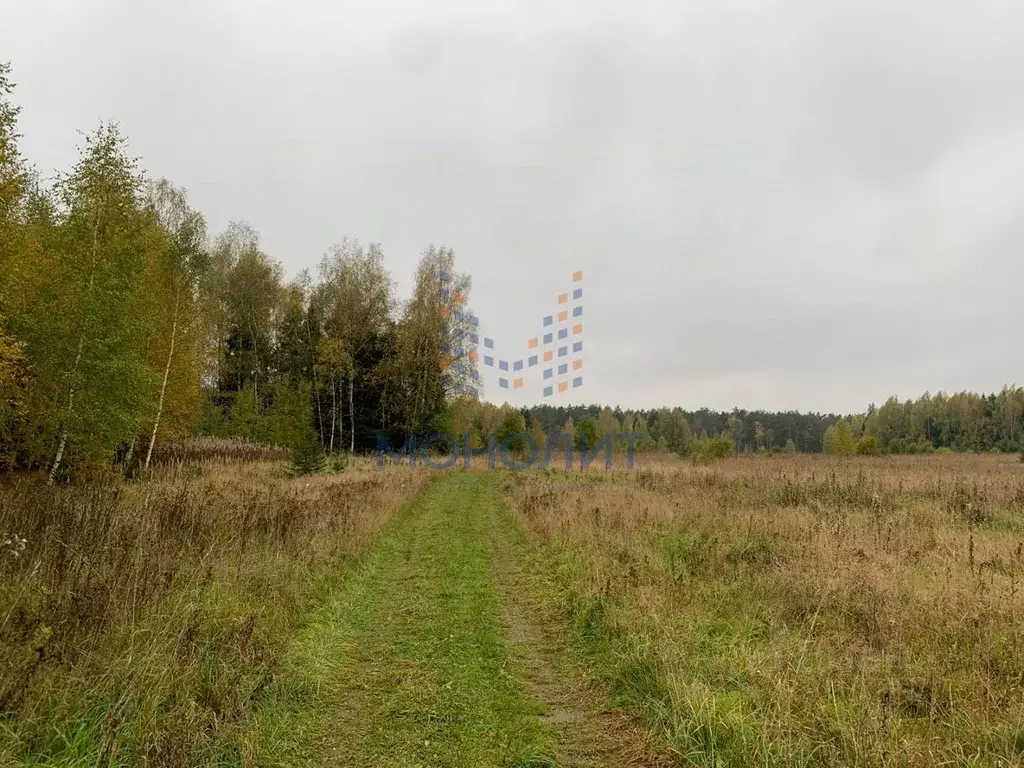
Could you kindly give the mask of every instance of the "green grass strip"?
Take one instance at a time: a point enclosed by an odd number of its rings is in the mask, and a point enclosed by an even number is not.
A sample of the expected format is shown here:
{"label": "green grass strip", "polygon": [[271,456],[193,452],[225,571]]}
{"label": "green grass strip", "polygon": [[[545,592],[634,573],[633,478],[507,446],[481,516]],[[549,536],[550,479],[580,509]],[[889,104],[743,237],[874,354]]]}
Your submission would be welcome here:
{"label": "green grass strip", "polygon": [[541,706],[532,700],[509,653],[492,576],[487,531],[488,505],[495,503],[482,478],[455,473],[440,479],[399,514],[338,595],[295,642],[284,671],[261,710],[249,748],[260,765],[433,766],[551,766],[553,743],[539,721]]}

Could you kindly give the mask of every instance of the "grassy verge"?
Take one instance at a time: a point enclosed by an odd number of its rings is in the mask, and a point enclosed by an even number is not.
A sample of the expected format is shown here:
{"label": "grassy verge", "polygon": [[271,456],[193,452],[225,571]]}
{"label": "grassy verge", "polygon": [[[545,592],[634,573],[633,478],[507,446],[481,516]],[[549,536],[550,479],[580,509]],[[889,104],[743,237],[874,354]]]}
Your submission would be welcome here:
{"label": "grassy verge", "polygon": [[262,764],[374,766],[552,766],[551,741],[539,723],[540,708],[529,695],[508,651],[491,573],[489,545],[485,528],[489,496],[478,477],[455,474],[442,478],[401,513],[344,588],[291,647],[286,669],[261,712],[256,741],[274,756],[261,759]]}
{"label": "grassy verge", "polygon": [[288,643],[338,588],[395,510],[421,487],[426,475],[402,470],[383,472],[357,466],[343,475],[290,479],[279,464],[242,465],[223,463],[178,468],[141,483],[112,482],[69,488],[48,488],[26,482],[0,490],[0,531],[14,531],[29,542],[18,557],[0,551],[0,765],[239,765],[253,762],[252,716],[277,680]]}

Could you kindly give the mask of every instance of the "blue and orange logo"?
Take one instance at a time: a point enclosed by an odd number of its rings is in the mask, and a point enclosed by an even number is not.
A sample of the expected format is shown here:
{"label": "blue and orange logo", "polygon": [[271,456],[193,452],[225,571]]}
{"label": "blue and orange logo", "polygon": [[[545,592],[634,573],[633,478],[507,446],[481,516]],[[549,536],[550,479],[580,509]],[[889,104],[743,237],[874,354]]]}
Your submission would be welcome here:
{"label": "blue and orange logo", "polygon": [[557,295],[554,312],[542,317],[536,335],[525,339],[525,349],[514,350],[512,344],[499,346],[493,337],[482,335],[480,317],[464,309],[465,298],[454,285],[452,274],[442,271],[440,275],[441,301],[441,367],[444,374],[446,389],[451,393],[478,397],[483,380],[480,374],[480,361],[486,374],[494,374],[499,389],[521,390],[534,382],[540,387],[543,398],[552,397],[583,386],[584,344],[583,271],[573,272],[571,289]]}

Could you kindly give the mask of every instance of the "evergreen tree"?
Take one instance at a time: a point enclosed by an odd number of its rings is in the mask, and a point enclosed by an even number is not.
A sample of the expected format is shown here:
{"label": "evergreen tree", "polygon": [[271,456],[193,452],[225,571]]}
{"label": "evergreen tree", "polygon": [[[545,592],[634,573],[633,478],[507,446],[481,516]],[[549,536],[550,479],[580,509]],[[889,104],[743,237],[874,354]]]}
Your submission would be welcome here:
{"label": "evergreen tree", "polygon": [[302,476],[320,472],[324,469],[325,459],[318,435],[312,424],[307,422],[301,422],[301,427],[298,431],[296,439],[292,446],[292,455],[290,463],[290,471],[295,475]]}
{"label": "evergreen tree", "polygon": [[590,453],[596,448],[602,437],[602,432],[599,423],[594,419],[590,417],[584,417],[577,422],[574,427],[575,441],[576,451]]}

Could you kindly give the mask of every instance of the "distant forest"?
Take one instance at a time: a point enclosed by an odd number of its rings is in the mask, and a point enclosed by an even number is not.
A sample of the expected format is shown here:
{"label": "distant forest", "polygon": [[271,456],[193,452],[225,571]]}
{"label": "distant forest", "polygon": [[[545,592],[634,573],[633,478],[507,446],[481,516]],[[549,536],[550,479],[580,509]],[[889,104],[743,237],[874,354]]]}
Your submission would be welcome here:
{"label": "distant forest", "polygon": [[373,451],[382,432],[399,445],[409,436],[470,432],[479,446],[490,433],[541,432],[570,428],[588,437],[629,431],[650,436],[639,448],[688,454],[715,438],[728,436],[732,451],[850,453],[1021,450],[1024,390],[1008,387],[998,394],[933,395],[906,402],[893,400],[854,416],[762,412],[665,409],[630,411],[597,406],[510,408],[458,397],[478,382],[465,345],[471,279],[457,272],[452,249],[430,245],[423,249],[410,298],[397,298],[381,246],[343,238],[320,257],[318,268],[287,281],[281,264],[263,249],[255,229],[235,223],[213,238],[183,189],[143,174],[116,125],[106,123],[86,137],[75,166],[46,182],[21,156],[10,68],[0,64],[0,469],[42,471],[54,482],[85,470],[118,468],[126,472],[149,468],[158,446],[194,434],[281,445],[308,456]]}
{"label": "distant forest", "polygon": [[685,410],[680,408],[627,411],[591,406],[565,407],[540,406],[529,409],[528,423],[538,422],[545,431],[564,424],[571,418],[576,425],[586,418],[606,424],[607,430],[631,431],[637,423],[643,425],[646,434],[672,452],[689,453],[700,440],[728,434],[739,452],[781,451],[848,453],[925,453],[937,450],[1019,452],[1024,446],[1024,388],[1006,386],[999,394],[939,393],[905,401],[893,397],[879,407],[872,405],[863,413],[846,416],[791,412]]}

